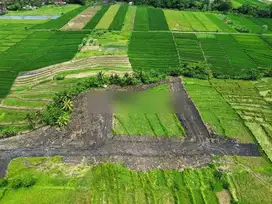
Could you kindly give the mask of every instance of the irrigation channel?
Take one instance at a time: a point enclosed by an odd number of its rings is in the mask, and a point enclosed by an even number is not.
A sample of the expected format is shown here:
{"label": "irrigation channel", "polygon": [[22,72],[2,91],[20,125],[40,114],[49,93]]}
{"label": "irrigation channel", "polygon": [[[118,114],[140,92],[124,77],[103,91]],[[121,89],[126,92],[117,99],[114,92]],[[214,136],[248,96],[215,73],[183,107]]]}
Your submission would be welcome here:
{"label": "irrigation channel", "polygon": [[[13,158],[22,157],[47,156],[63,156],[65,162],[71,162],[80,163],[83,158],[90,163],[109,162],[115,162],[122,163],[130,168],[138,170],[145,170],[154,168],[181,169],[189,167],[198,167],[206,165],[210,163],[212,159],[212,155],[260,156],[258,148],[255,144],[241,144],[235,140],[210,134],[202,120],[198,111],[185,90],[180,78],[171,78],[170,80],[158,83],[169,83],[170,89],[172,94],[175,111],[178,118],[184,127],[186,134],[186,138],[175,137],[171,138],[165,137],[137,136],[112,136],[112,115],[109,98],[101,92],[93,90],[78,96],[74,103],[74,110],[71,116],[71,121],[68,127],[64,130],[58,130],[53,127],[45,127],[26,134],[0,140],[0,177],[5,176],[7,167],[9,163]],[[142,86],[134,88],[136,91],[157,85],[155,84],[147,86]]]}

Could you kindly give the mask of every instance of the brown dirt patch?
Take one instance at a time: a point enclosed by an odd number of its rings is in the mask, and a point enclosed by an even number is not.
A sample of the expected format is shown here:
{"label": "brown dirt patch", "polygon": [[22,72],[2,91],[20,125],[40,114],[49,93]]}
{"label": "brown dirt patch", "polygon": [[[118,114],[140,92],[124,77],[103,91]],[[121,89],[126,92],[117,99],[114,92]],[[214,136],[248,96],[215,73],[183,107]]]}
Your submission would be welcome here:
{"label": "brown dirt patch", "polygon": [[86,24],[87,24],[100,8],[101,7],[93,7],[95,8],[90,7],[85,10],[69,21],[65,26],[60,29],[63,30],[80,30],[84,28]]}
{"label": "brown dirt patch", "polygon": [[222,190],[224,191],[218,192],[216,193],[217,197],[218,197],[219,201],[220,204],[230,204],[231,202],[231,197],[229,193],[230,192],[226,190]]}

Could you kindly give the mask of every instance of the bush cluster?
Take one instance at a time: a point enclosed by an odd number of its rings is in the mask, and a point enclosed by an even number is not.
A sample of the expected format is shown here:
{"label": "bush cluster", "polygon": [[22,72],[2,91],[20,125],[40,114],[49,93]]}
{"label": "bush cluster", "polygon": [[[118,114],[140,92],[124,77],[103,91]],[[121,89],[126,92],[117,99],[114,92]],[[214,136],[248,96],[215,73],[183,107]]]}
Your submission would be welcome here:
{"label": "bush cluster", "polygon": [[34,185],[35,185],[36,181],[36,177],[35,179],[32,175],[28,174],[23,174],[19,176],[17,176],[12,178],[7,181],[6,181],[5,185],[7,185],[8,184],[11,188],[16,189],[23,187],[30,187]]}

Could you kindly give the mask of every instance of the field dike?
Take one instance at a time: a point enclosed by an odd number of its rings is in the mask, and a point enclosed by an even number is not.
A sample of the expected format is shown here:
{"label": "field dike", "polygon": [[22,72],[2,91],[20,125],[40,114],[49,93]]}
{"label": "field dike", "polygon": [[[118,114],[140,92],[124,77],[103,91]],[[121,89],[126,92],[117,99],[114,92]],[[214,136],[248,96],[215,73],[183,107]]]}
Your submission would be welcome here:
{"label": "field dike", "polygon": [[16,79],[12,88],[19,87],[23,85],[34,85],[40,83],[41,81],[48,80],[52,80],[54,76],[58,73],[66,71],[78,70],[82,70],[86,68],[107,67],[111,68],[114,67],[121,67],[131,69],[131,65],[126,55],[104,55],[102,56],[95,56],[79,59],[73,60],[66,62],[50,66],[35,70],[27,72],[21,73]]}
{"label": "field dike", "polygon": [[[197,167],[204,166],[210,163],[212,159],[212,154],[223,155],[259,156],[259,152],[256,144],[239,144],[237,141],[215,136],[209,134],[202,121],[195,107],[184,89],[180,78],[172,78],[170,81],[170,87],[174,96],[175,104],[182,104],[183,108],[177,108],[177,115],[181,114],[187,136],[186,139],[172,138],[161,138],[146,136],[112,136],[112,118],[110,90],[104,91],[91,90],[78,96],[74,102],[74,110],[71,116],[71,121],[66,129],[60,130],[53,127],[45,127],[34,131],[30,133],[0,140],[0,175],[4,177],[7,166],[11,159],[19,157],[52,156],[63,156],[67,162],[81,163],[83,157],[85,157],[89,163],[109,162],[122,163],[133,169],[140,170],[144,170],[156,168],[176,169],[180,170],[190,167]],[[146,86],[138,86],[133,90],[139,90],[154,86],[153,84]],[[186,94],[179,97],[181,93]],[[115,86],[114,90],[119,91]],[[189,113],[193,114],[190,117]],[[195,128],[199,131],[194,130]]]}

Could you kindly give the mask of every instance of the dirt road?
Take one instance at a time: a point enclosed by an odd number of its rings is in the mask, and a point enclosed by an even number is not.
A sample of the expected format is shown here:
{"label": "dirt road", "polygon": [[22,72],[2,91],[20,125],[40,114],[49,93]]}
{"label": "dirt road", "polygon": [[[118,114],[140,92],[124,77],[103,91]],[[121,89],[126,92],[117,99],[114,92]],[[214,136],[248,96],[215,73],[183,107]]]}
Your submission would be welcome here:
{"label": "dirt road", "polygon": [[176,113],[183,125],[187,135],[186,139],[177,137],[169,138],[161,138],[146,136],[119,136],[113,137],[112,132],[112,116],[110,104],[110,99],[107,94],[101,93],[90,92],[80,95],[74,102],[74,110],[71,116],[71,121],[67,129],[60,131],[52,127],[45,127],[30,133],[0,140],[0,177],[5,175],[5,171],[11,159],[18,157],[43,156],[63,156],[69,161],[76,162],[80,162],[82,157],[86,157],[88,161],[120,162],[132,168],[144,170],[152,168],[167,168],[182,169],[188,167],[197,167],[207,165],[212,159],[212,154],[223,155],[260,156],[257,146],[253,144],[239,144],[235,141],[224,138],[211,136],[205,126],[197,110],[185,90],[179,78],[172,78],[170,81],[170,89],[172,90]]}

